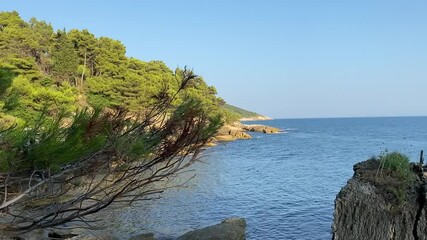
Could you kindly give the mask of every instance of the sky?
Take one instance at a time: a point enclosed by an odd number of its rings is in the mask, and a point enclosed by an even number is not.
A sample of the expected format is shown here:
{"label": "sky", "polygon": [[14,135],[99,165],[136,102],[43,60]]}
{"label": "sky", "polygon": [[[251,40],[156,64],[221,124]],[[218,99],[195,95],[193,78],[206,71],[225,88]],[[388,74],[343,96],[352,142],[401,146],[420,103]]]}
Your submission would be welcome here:
{"label": "sky", "polygon": [[329,1],[311,0],[148,0],[122,0],[118,1],[98,0],[40,0],[36,1],[20,0],[0,0],[0,11],[17,10],[23,19],[28,20],[32,17],[51,23],[55,29],[87,29],[98,37],[104,36],[119,40],[127,47],[127,55],[146,61],[162,60],[172,69],[186,66],[205,79],[208,84],[216,87],[219,96],[231,104],[275,118],[359,117],[392,116],[427,116],[427,0],[400,1],[386,0]]}

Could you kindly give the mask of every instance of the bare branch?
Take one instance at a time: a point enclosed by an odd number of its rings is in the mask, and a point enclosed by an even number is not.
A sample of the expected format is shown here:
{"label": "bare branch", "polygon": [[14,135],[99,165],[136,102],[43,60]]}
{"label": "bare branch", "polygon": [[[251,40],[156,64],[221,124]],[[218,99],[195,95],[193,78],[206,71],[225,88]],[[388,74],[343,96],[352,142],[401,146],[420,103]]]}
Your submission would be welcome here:
{"label": "bare branch", "polygon": [[[159,94],[158,103],[145,113],[143,118],[137,117],[132,120],[124,110],[111,111],[100,114],[95,112],[86,133],[87,138],[94,137],[104,129],[108,129],[108,138],[105,145],[96,151],[71,163],[62,166],[60,171],[54,172],[50,168],[6,173],[0,173],[0,184],[5,189],[2,194],[3,202],[0,206],[0,210],[8,209],[6,215],[10,217],[10,221],[4,224],[0,224],[0,228],[11,231],[29,231],[42,228],[59,226],[68,222],[83,223],[86,228],[93,228],[95,223],[85,218],[96,213],[113,204],[130,204],[158,198],[166,189],[181,187],[187,184],[195,175],[191,176],[181,184],[171,184],[171,180],[184,171],[197,160],[200,150],[215,132],[220,123],[212,121],[196,102],[192,101],[184,102],[182,106],[173,107],[172,102],[189,83],[198,78],[190,71],[185,70],[181,73],[182,83],[177,92],[171,97]],[[2,143],[0,138],[0,148]]]}

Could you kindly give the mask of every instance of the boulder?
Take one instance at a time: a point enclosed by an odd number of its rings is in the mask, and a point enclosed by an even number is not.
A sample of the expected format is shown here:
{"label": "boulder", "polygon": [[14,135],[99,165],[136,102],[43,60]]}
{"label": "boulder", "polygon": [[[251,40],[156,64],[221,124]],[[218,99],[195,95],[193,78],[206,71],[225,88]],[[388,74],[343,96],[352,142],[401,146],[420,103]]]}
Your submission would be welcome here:
{"label": "boulder", "polygon": [[241,218],[229,218],[222,221],[221,223],[201,229],[197,230],[191,231],[177,238],[177,240],[245,240],[246,223],[245,219]]}

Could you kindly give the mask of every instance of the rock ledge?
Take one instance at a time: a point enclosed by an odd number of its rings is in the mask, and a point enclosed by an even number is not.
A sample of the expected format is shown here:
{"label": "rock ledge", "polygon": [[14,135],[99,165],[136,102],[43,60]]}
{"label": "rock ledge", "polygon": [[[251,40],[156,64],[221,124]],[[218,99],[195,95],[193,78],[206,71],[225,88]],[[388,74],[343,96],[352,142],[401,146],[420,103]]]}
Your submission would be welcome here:
{"label": "rock ledge", "polygon": [[222,221],[221,223],[201,229],[196,230],[188,232],[185,234],[177,238],[177,240],[245,240],[246,223],[245,219],[241,218],[229,218]]}

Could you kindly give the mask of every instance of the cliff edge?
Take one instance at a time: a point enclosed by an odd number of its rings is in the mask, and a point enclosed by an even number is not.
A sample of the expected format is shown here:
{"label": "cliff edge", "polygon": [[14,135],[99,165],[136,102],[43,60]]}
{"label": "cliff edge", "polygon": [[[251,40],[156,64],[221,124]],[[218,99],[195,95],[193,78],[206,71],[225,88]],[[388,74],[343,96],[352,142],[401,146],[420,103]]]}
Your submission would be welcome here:
{"label": "cliff edge", "polygon": [[372,159],[354,165],[354,175],[336,197],[335,203],[334,220],[332,226],[333,240],[390,240],[394,239],[417,240],[427,240],[427,208],[425,204],[426,190],[426,178],[423,173],[422,168],[414,164],[409,164],[409,173],[403,177],[395,173],[393,169],[387,169],[379,159]]}

